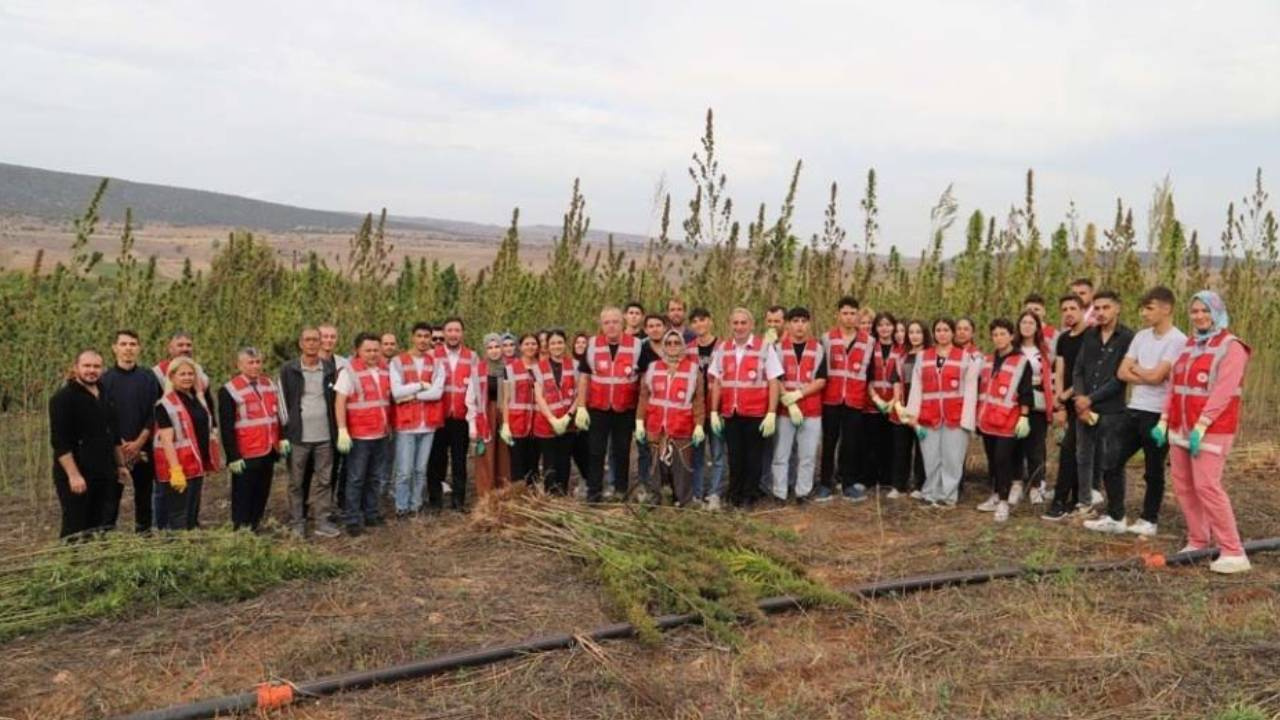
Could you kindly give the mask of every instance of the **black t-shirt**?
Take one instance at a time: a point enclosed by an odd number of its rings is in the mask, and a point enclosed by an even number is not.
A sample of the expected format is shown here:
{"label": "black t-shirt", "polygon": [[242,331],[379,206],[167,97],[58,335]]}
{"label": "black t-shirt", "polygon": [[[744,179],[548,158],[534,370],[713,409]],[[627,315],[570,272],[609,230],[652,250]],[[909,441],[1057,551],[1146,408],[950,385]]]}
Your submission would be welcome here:
{"label": "black t-shirt", "polygon": [[1064,382],[1066,386],[1072,385],[1072,377],[1079,351],[1085,336],[1084,332],[1072,337],[1068,331],[1061,331],[1057,338],[1056,355],[1064,360]]}
{"label": "black t-shirt", "polygon": [[[210,416],[204,405],[193,396],[180,391],[176,393],[182,401],[191,419],[204,465],[208,467],[212,465],[210,450]],[[172,422],[167,412],[159,402],[155,407],[154,417],[158,429],[171,428]]]}
{"label": "black t-shirt", "polygon": [[[828,377],[827,364],[827,360],[824,354],[815,368],[814,376],[814,380],[821,379],[825,379]],[[805,348],[805,345],[800,343],[793,343],[793,351],[795,352],[797,364],[802,361]]]}
{"label": "black t-shirt", "polygon": [[637,375],[642,377],[651,363],[658,361],[659,357],[658,352],[652,349],[652,344],[647,340],[642,340],[642,346],[637,360],[636,367]]}

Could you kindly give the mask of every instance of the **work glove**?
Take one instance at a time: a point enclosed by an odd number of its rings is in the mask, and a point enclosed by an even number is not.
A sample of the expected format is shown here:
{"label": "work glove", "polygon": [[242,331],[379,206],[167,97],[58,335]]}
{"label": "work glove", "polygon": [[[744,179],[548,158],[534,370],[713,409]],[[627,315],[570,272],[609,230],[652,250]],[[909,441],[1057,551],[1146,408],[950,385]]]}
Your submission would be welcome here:
{"label": "work glove", "polygon": [[1202,443],[1205,432],[1202,427],[1196,426],[1190,433],[1188,437],[1188,449],[1191,457],[1195,458],[1200,454],[1202,447]]}
{"label": "work glove", "polygon": [[699,425],[694,428],[692,435],[692,442],[693,446],[700,446],[705,441],[706,437],[705,431],[701,425]]}
{"label": "work glove", "polygon": [[246,462],[242,459],[238,459],[228,464],[228,468],[233,475],[242,475],[246,468]]}
{"label": "work glove", "polygon": [[1030,424],[1027,416],[1020,416],[1015,426],[1014,432],[1016,439],[1022,439],[1027,437],[1030,432]]}
{"label": "work glove", "polygon": [[634,435],[635,441],[639,444],[643,444],[646,439],[645,421],[639,418],[635,420],[635,426]]}
{"label": "work glove", "polygon": [[553,431],[557,436],[562,435],[566,432],[572,419],[568,414],[550,421]]}
{"label": "work glove", "polygon": [[791,391],[785,392],[780,396],[780,402],[787,407],[791,407],[800,400],[803,396],[802,392],[798,390]]}
{"label": "work glove", "polygon": [[1162,418],[1151,430],[1149,434],[1156,447],[1163,447],[1167,444],[1168,426],[1167,420]]}
{"label": "work glove", "polygon": [[776,430],[776,412],[769,412],[764,418],[759,427],[763,437],[767,438],[773,436]]}
{"label": "work glove", "polygon": [[184,472],[181,467],[172,467],[169,472],[169,481],[171,488],[180,493],[184,492],[187,487],[187,479]]}
{"label": "work glove", "polygon": [[722,436],[724,428],[724,422],[719,412],[712,411],[710,417],[710,426],[713,433],[718,437]]}
{"label": "work glove", "polygon": [[351,433],[347,432],[347,428],[338,428],[338,451],[344,455],[351,452]]}
{"label": "work glove", "polygon": [[486,445],[484,440],[480,439],[475,441],[475,457],[483,457],[486,452]]}
{"label": "work glove", "polygon": [[915,433],[919,441],[923,442],[927,438],[928,434],[928,430],[926,427],[917,425],[915,429]]}
{"label": "work glove", "polygon": [[877,395],[872,394],[872,400],[879,412],[888,415],[892,408],[892,403],[884,400]]}
{"label": "work glove", "polygon": [[283,457],[288,457],[291,453],[291,443],[286,439],[281,439],[277,445],[277,452]]}
{"label": "work glove", "polygon": [[501,440],[509,446],[514,446],[514,437],[513,437],[508,423],[504,422],[501,427],[499,433]]}
{"label": "work glove", "polygon": [[778,334],[776,330],[772,328],[765,329],[763,336],[763,340],[766,345],[770,345],[775,344],[778,340]]}
{"label": "work glove", "polygon": [[589,413],[585,407],[579,407],[576,412],[574,421],[577,427],[582,430],[586,430],[589,429],[590,423]]}
{"label": "work glove", "polygon": [[1093,426],[1097,423],[1099,419],[1099,415],[1095,412],[1091,410],[1087,413],[1083,419],[1086,425]]}
{"label": "work glove", "polygon": [[900,403],[896,403],[896,410],[898,418],[903,424],[911,424],[916,418],[907,410],[906,406]]}
{"label": "work glove", "polygon": [[799,427],[804,424],[804,416],[798,405],[792,404],[787,409],[790,420],[794,426]]}

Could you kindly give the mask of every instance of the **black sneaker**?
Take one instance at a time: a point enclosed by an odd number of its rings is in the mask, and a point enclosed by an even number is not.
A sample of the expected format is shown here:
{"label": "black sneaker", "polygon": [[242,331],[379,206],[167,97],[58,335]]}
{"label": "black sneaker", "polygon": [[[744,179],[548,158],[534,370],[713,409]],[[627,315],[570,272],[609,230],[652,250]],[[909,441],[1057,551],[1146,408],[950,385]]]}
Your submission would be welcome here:
{"label": "black sneaker", "polygon": [[349,524],[345,529],[348,535],[352,537],[357,537],[363,534],[364,530],[362,526],[357,524]]}
{"label": "black sneaker", "polygon": [[1067,519],[1071,515],[1066,510],[1059,507],[1051,507],[1048,511],[1041,515],[1041,519],[1052,522],[1059,522]]}
{"label": "black sneaker", "polygon": [[365,527],[377,527],[385,525],[385,519],[380,515],[365,519]]}

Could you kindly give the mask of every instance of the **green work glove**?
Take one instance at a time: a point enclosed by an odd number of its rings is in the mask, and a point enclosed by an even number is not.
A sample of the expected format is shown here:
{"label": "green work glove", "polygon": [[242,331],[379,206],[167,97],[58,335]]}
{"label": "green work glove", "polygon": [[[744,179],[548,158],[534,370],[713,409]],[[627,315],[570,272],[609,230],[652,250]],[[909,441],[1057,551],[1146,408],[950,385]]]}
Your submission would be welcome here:
{"label": "green work glove", "polygon": [[499,433],[501,440],[509,446],[514,446],[514,439],[508,423],[504,422],[501,427]]}
{"label": "green work glove", "polygon": [[288,457],[291,453],[291,443],[286,439],[281,439],[277,445],[277,453],[283,457]]}
{"label": "green work glove", "polygon": [[794,426],[799,427],[804,424],[804,416],[798,405],[792,404],[787,409],[790,420]]}
{"label": "green work glove", "polygon": [[645,420],[638,418],[635,421],[635,426],[634,435],[635,441],[639,444],[644,444],[646,437]]}
{"label": "green work glove", "polygon": [[1167,444],[1168,428],[1167,420],[1162,418],[1150,431],[1150,437],[1157,447],[1163,447]]}
{"label": "green work glove", "polygon": [[776,412],[769,412],[764,418],[760,426],[760,430],[763,437],[767,438],[773,436],[776,430]]}
{"label": "green work glove", "polygon": [[705,441],[706,437],[705,431],[701,425],[694,428],[692,435],[692,442],[693,446],[700,446]]}
{"label": "green work glove", "polygon": [[890,403],[882,399],[872,392],[871,397],[873,403],[879,412],[883,414],[888,414],[892,407]]}
{"label": "green work glove", "polygon": [[923,441],[927,438],[928,434],[928,430],[926,427],[918,425],[915,429],[916,435],[919,441]]}
{"label": "green work glove", "polygon": [[764,331],[763,340],[766,345],[770,345],[775,344],[778,340],[778,334],[776,330],[772,328],[769,328]]}
{"label": "green work glove", "polygon": [[1021,416],[1015,426],[1014,434],[1017,439],[1022,439],[1027,437],[1030,432],[1030,424],[1027,416]]}
{"label": "green work glove", "polygon": [[228,464],[228,468],[233,475],[242,475],[246,468],[246,462],[242,459],[238,459]]}
{"label": "green work glove", "polygon": [[579,407],[576,412],[574,421],[577,427],[582,430],[586,430],[589,429],[590,423],[589,413],[585,407]]}
{"label": "green work glove", "polygon": [[486,445],[483,439],[475,441],[475,455],[478,457],[483,457],[486,452]]}
{"label": "green work glove", "polygon": [[340,454],[345,454],[349,453],[352,447],[352,439],[347,428],[338,428],[338,438],[337,436],[336,448]]}
{"label": "green work glove", "polygon": [[800,400],[803,396],[802,392],[798,390],[791,391],[785,392],[780,396],[780,402],[787,407],[791,407]]}
{"label": "green work glove", "polygon": [[718,437],[722,436],[724,428],[724,422],[720,414],[712,410],[710,418],[710,424],[712,432]]}
{"label": "green work glove", "polygon": [[1201,427],[1197,426],[1191,432],[1188,437],[1188,449],[1190,454],[1193,458],[1197,457],[1200,453],[1205,432]]}

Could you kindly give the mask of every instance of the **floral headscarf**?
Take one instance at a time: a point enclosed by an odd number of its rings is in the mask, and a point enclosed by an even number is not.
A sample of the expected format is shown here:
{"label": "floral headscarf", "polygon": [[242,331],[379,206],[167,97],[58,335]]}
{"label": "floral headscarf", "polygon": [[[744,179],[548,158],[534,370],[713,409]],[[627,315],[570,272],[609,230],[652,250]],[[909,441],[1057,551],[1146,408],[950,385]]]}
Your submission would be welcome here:
{"label": "floral headscarf", "polygon": [[1197,300],[1203,303],[1210,311],[1213,323],[1212,327],[1208,330],[1203,332],[1197,330],[1195,334],[1202,339],[1214,336],[1228,327],[1230,319],[1225,303],[1218,293],[1208,290],[1203,290],[1193,295],[1193,302]]}

